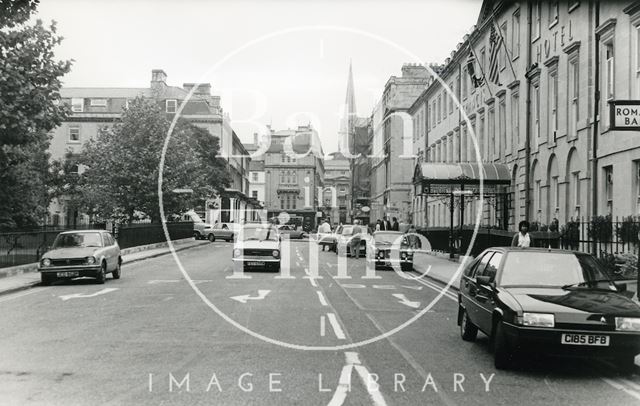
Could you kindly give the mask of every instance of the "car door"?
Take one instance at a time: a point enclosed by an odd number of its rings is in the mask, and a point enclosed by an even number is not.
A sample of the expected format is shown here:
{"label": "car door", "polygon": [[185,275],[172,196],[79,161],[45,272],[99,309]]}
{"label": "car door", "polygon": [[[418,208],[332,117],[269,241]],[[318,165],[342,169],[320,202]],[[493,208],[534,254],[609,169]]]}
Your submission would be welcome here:
{"label": "car door", "polygon": [[114,269],[116,265],[116,259],[114,259],[114,253],[113,244],[107,233],[101,233],[103,247],[102,250],[104,254],[107,264],[107,270],[109,271]]}
{"label": "car door", "polygon": [[[484,332],[490,332],[492,327],[492,316],[495,305],[495,296],[493,287],[486,285],[477,284],[476,301],[478,305],[478,325]],[[490,282],[494,282],[498,270],[503,257],[502,252],[496,252],[491,258],[482,272],[476,275],[488,276],[490,278]]]}
{"label": "car door", "polygon": [[493,251],[486,251],[473,267],[470,271],[468,275],[464,275],[462,284],[464,289],[463,296],[465,309],[470,320],[477,326],[479,326],[480,314],[480,306],[476,297],[478,293],[478,285],[476,281],[476,276],[483,272],[490,259],[494,253]]}

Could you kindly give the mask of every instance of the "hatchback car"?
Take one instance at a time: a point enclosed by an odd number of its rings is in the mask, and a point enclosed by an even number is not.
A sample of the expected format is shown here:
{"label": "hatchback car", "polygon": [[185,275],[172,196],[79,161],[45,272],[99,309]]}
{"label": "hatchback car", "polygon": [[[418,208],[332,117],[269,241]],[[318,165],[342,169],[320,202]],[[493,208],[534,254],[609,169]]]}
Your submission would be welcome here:
{"label": "hatchback car", "polygon": [[228,242],[232,241],[234,237],[239,231],[241,227],[238,223],[215,223],[214,225],[208,228],[204,229],[202,234],[202,238],[207,238],[210,242],[214,242],[218,239],[224,240]]}
{"label": "hatchback car", "polygon": [[281,259],[281,249],[280,236],[276,227],[269,224],[251,223],[243,226],[240,230],[234,245],[233,253],[234,271],[243,271],[248,269],[280,271]]}
{"label": "hatchback car", "polygon": [[90,277],[95,278],[97,283],[101,284],[105,283],[107,273],[111,273],[114,279],[120,279],[122,260],[120,249],[117,242],[109,232],[102,230],[84,230],[82,231],[68,231],[59,234],[54,241],[51,249],[44,254],[39,262],[38,271],[40,272],[42,285],[47,285],[59,279],[70,279],[80,277]]}
{"label": "hatchback car", "polygon": [[626,285],[613,282],[597,260],[590,255],[578,252],[528,248],[491,248],[480,254],[466,269],[460,281],[458,323],[463,341],[474,341],[479,330],[488,335],[494,351],[495,367],[506,368],[512,366],[516,355],[527,352],[556,356],[569,356],[593,358],[608,358],[624,371],[635,369],[634,358],[640,351],[640,305],[626,294]]}
{"label": "hatchback car", "polygon": [[369,249],[367,249],[367,262],[373,263],[374,269],[389,267],[399,266],[401,270],[405,272],[413,270],[413,259],[414,251],[409,247],[409,243],[404,233],[396,231],[378,231],[373,233],[372,239],[369,242]]}
{"label": "hatchback car", "polygon": [[303,239],[306,235],[306,233],[302,230],[298,230],[295,225],[283,224],[285,225],[278,225],[277,228],[279,232],[281,235],[286,234],[288,235],[290,239]]}

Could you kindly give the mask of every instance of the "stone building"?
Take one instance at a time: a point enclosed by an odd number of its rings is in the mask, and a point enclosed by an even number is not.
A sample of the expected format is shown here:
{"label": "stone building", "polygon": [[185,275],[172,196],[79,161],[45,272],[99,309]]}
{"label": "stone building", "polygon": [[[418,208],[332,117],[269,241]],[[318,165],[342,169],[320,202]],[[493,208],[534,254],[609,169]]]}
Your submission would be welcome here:
{"label": "stone building", "polygon": [[[309,231],[317,226],[317,217],[319,205],[318,196],[322,195],[324,172],[323,154],[316,131],[309,125],[287,130],[271,131],[271,144],[264,156],[265,184],[265,208],[270,219],[276,218],[282,213],[286,213],[289,219],[288,223],[295,224]],[[287,152],[287,144],[291,147],[292,151]]]}
{"label": "stone building", "polygon": [[[137,97],[154,99],[166,113],[168,118],[172,118],[189,93],[197,84],[185,83],[182,88],[168,85],[166,72],[158,69],[153,70],[149,87],[133,88],[61,88],[61,101],[71,106],[71,114],[60,126],[53,130],[49,151],[53,160],[63,158],[67,153],[76,154],[80,152],[85,142],[96,137],[100,128],[112,125],[120,119],[123,110],[129,102]],[[220,107],[220,97],[211,94],[211,84],[203,83],[196,88],[180,115],[194,124],[205,128],[220,140],[220,154],[225,157],[231,177],[231,185],[216,198],[204,203],[199,211],[206,216],[207,221],[239,221],[244,218],[246,209],[253,209],[254,203],[248,196],[249,190],[248,171],[249,159],[231,157],[235,155],[246,155],[246,150],[231,127],[229,118]],[[54,224],[67,225],[75,225],[87,222],[88,218],[62,198],[53,201],[50,207],[50,222]]]}
{"label": "stone building", "polygon": [[351,188],[350,161],[339,152],[329,154],[332,158],[324,161],[324,177],[323,204],[321,207],[325,218],[329,219],[331,225],[338,224],[346,224],[351,223],[351,217],[350,213],[351,207]]}
{"label": "stone building", "polygon": [[[441,81],[434,81],[411,108],[414,125],[427,140],[426,162],[448,164],[470,162],[507,166],[511,175],[507,186],[498,189],[506,204],[497,204],[499,199],[489,196],[481,206],[476,198],[467,199],[464,217],[455,211],[455,224],[473,224],[479,210],[483,225],[514,229],[522,218],[548,225],[556,219],[562,224],[578,216],[603,215],[623,216],[640,213],[640,175],[640,139],[636,132],[615,130],[609,125],[609,102],[640,100],[640,78],[638,74],[638,8],[628,2],[511,2],[485,1],[476,25],[446,60],[440,75],[451,91],[446,90]],[[416,192],[412,210],[424,226],[441,226],[449,224],[448,206],[444,200]],[[497,80],[489,80],[492,31],[501,40],[496,59]]]}
{"label": "stone building", "polygon": [[411,151],[411,139],[405,140],[405,133],[409,135],[412,125],[408,110],[416,99],[423,91],[428,83],[430,75],[425,67],[419,64],[405,64],[402,68],[402,76],[391,76],[384,87],[382,98],[375,107],[371,119],[371,137],[369,141],[371,148],[371,196],[370,222],[374,222],[386,216],[390,218],[397,217],[398,221],[409,222],[411,218],[411,201],[412,177],[414,165],[414,157]]}

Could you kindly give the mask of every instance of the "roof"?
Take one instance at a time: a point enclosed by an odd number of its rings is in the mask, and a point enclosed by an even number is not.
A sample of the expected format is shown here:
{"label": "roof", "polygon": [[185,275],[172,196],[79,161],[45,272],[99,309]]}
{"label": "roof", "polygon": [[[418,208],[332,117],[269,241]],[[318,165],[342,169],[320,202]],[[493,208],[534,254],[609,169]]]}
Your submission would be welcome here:
{"label": "roof", "polygon": [[551,248],[533,247],[524,248],[522,247],[490,247],[485,250],[498,250],[508,252],[526,252],[545,253],[568,254],[584,254],[588,255],[588,254],[581,252],[569,250]]}
{"label": "roof", "polygon": [[414,174],[414,183],[416,180],[437,183],[467,183],[471,184],[476,183],[480,183],[480,175],[482,172],[482,179],[484,183],[493,184],[510,184],[511,180],[511,173],[508,164],[482,163],[473,162],[471,163],[457,163],[453,164],[437,163],[422,163],[417,165]]}
{"label": "roof", "polygon": [[64,87],[60,89],[60,94],[62,98],[134,98],[138,96],[149,96],[150,88],[119,88],[115,87],[103,88],[88,87],[84,88],[74,87]]}

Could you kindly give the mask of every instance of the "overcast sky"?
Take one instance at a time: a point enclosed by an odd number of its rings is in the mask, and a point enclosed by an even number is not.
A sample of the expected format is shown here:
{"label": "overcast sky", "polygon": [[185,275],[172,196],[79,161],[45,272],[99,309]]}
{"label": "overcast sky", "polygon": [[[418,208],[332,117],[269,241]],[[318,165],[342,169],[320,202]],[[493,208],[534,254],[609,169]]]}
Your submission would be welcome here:
{"label": "overcast sky", "polygon": [[72,87],[148,87],[152,69],[165,69],[169,85],[180,86],[186,82],[211,82],[214,94],[222,96],[222,105],[231,116],[235,131],[244,142],[252,142],[254,129],[251,120],[280,129],[310,122],[318,129],[325,153],[336,150],[339,127],[339,112],[345,98],[349,61],[353,63],[357,113],[361,116],[369,116],[389,76],[399,74],[403,62],[418,62],[389,43],[394,43],[420,58],[422,62],[443,62],[476,22],[482,2],[465,0],[362,1],[315,0],[282,1],[128,0],[43,0],[38,9],[38,18],[57,21],[59,32],[65,38],[57,53],[58,58],[75,60],[71,71],[64,79],[64,85]]}

